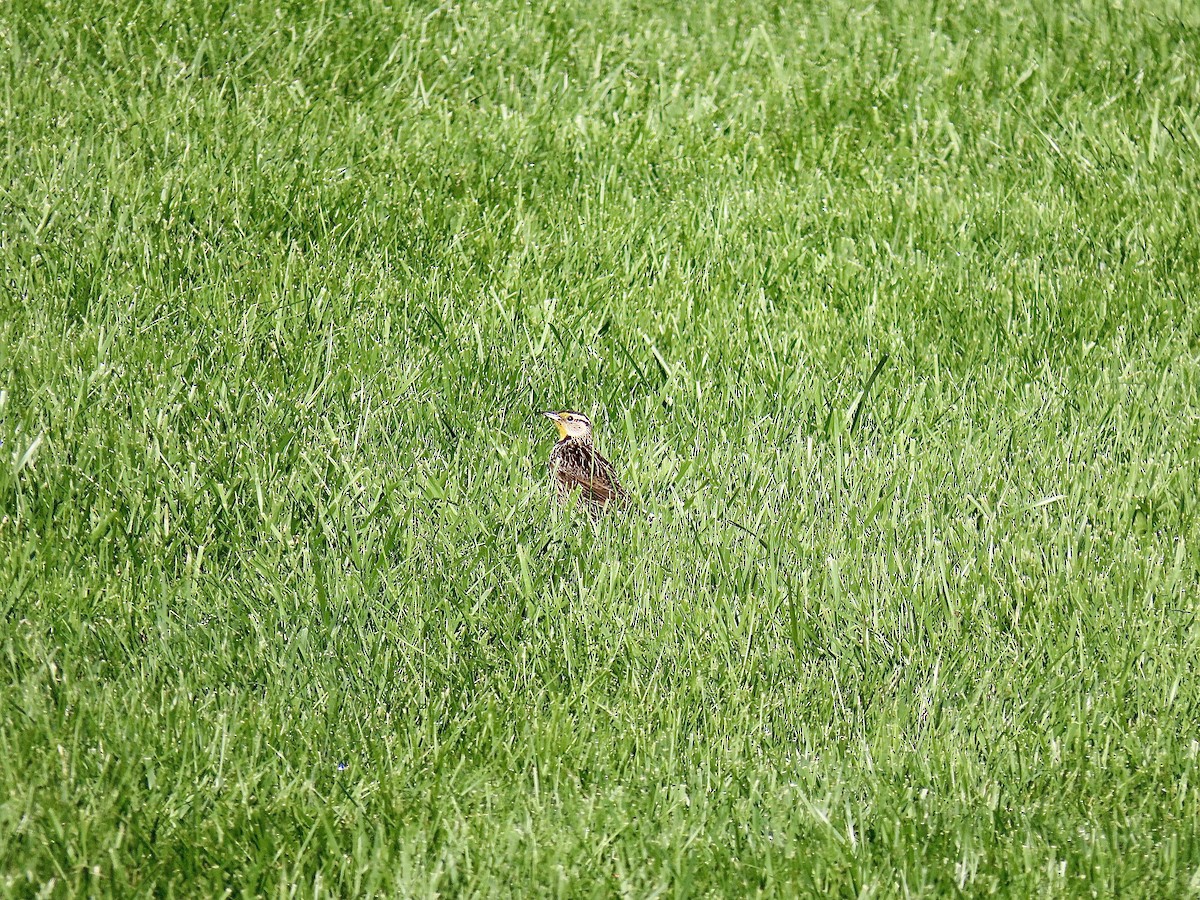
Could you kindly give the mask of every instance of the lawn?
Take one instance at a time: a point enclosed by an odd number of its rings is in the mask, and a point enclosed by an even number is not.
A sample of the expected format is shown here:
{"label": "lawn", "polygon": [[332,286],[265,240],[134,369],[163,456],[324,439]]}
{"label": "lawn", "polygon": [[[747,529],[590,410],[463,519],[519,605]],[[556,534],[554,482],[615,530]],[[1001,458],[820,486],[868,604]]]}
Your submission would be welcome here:
{"label": "lawn", "polygon": [[[780,6],[748,0],[423,3],[10,0],[0,15],[0,894],[17,896],[788,897],[792,896],[1200,896],[1200,7],[1180,0],[831,0]],[[543,408],[584,410],[635,502],[598,522],[554,504],[545,467],[554,436]]]}

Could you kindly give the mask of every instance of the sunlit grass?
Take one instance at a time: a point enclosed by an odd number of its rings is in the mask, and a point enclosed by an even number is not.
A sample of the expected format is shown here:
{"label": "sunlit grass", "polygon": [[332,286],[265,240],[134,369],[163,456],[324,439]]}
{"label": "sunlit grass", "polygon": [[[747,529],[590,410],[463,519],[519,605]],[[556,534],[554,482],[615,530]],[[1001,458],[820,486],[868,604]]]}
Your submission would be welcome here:
{"label": "sunlit grass", "polygon": [[[0,14],[0,888],[7,893],[405,896],[1188,895],[1198,890],[1200,364],[1200,20],[1186,3],[822,3],[380,5],[14,2]],[[598,523],[554,509],[544,467],[553,436],[539,409],[584,409],[638,506]]]}

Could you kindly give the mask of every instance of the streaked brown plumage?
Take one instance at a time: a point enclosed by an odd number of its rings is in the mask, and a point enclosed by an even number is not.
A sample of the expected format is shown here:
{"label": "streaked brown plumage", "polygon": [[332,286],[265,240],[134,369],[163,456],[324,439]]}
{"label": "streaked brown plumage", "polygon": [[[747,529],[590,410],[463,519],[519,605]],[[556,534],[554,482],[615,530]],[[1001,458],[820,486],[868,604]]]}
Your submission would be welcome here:
{"label": "streaked brown plumage", "polygon": [[591,422],[585,415],[571,411],[542,413],[555,423],[560,436],[549,457],[549,472],[560,502],[566,502],[573,493],[577,493],[581,503],[594,518],[607,509],[624,504],[629,497],[618,482],[613,466],[593,447]]}

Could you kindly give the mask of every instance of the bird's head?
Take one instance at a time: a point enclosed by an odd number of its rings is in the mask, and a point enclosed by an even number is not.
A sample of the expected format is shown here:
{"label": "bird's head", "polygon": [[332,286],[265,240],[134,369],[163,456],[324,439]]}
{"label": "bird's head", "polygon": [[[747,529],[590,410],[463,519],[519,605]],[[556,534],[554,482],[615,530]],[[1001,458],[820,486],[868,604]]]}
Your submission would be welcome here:
{"label": "bird's head", "polygon": [[581,439],[590,439],[592,431],[592,424],[588,417],[582,413],[571,411],[563,411],[559,412],[547,411],[542,414],[553,421],[558,431],[560,439],[569,437]]}

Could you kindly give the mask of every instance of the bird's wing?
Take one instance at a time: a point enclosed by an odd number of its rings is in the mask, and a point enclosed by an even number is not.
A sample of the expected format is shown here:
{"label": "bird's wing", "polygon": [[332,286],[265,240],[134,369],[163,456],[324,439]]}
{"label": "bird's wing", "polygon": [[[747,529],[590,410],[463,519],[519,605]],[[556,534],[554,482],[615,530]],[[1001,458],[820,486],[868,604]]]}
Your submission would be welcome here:
{"label": "bird's wing", "polygon": [[565,467],[558,473],[568,491],[578,489],[583,499],[590,502],[603,505],[613,500],[624,501],[628,497],[617,481],[614,468],[604,457],[594,451],[588,455],[590,459],[582,460],[583,465]]}
{"label": "bird's wing", "polygon": [[600,471],[591,474],[575,471],[562,471],[559,476],[562,480],[568,491],[578,489],[585,500],[596,503],[605,504],[615,498],[624,499],[625,493],[617,483]]}

